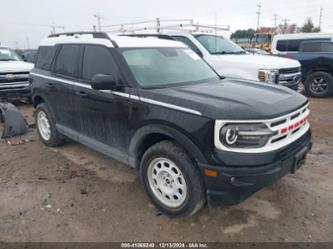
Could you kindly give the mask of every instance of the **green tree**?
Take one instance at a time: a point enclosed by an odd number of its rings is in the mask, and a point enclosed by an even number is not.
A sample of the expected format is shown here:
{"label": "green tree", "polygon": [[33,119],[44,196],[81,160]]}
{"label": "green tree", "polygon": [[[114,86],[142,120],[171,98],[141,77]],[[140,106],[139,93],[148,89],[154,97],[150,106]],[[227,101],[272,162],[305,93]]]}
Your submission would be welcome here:
{"label": "green tree", "polygon": [[240,39],[249,38],[247,39],[252,39],[255,35],[255,30],[253,29],[248,29],[246,30],[237,30],[233,33],[232,33],[230,38],[235,40]]}
{"label": "green tree", "polygon": [[306,33],[319,32],[321,31],[319,27],[315,27],[311,18],[307,18],[304,24],[301,28],[301,32]]}

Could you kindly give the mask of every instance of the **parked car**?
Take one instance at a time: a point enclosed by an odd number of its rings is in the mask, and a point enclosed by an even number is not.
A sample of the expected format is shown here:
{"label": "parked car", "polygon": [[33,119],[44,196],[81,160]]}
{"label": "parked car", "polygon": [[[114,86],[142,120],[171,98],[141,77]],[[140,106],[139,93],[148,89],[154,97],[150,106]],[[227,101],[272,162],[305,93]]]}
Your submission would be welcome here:
{"label": "parked car", "polygon": [[31,74],[33,98],[37,130],[41,140],[46,146],[60,146],[66,137],[79,142],[139,170],[142,183],[148,195],[157,208],[170,217],[179,217],[194,214],[208,201],[211,205],[223,205],[239,203],[258,190],[289,173],[294,173],[304,162],[312,143],[310,126],[308,120],[309,112],[307,99],[293,90],[280,86],[250,82],[246,80],[223,79],[199,56],[181,42],[146,38],[138,38],[115,36],[100,32],[82,33],[53,34],[42,41],[39,48],[36,65]]}
{"label": "parked car", "polygon": [[272,43],[272,48],[271,50],[272,54],[277,55],[281,55],[294,53],[298,53],[300,46],[301,43],[307,41],[333,41],[333,34],[325,33],[298,33],[296,34],[282,34],[274,36]]}
{"label": "parked car", "polygon": [[29,71],[33,68],[33,64],[24,62],[19,55],[8,47],[0,46],[0,98],[9,98],[26,97],[30,97],[31,95],[29,79]]}
{"label": "parked car", "polygon": [[310,96],[317,97],[327,97],[333,95],[333,41],[321,41],[314,40],[310,41],[306,41],[301,43],[299,47],[299,52],[293,53],[284,54],[285,57],[295,59],[299,61],[302,65],[302,71],[304,87],[306,94]]}
{"label": "parked car", "polygon": [[128,34],[128,36],[145,37],[156,37],[162,39],[171,39],[183,42],[195,52],[217,71],[221,75],[227,77],[244,79],[254,81],[259,81],[264,83],[277,84],[289,87],[294,90],[299,90],[299,84],[301,80],[301,74],[300,63],[295,60],[287,60],[284,58],[278,58],[273,56],[253,55],[249,54],[238,45],[229,39],[222,36],[202,33],[194,33],[175,31],[176,32],[166,31],[161,34],[151,33],[150,34],[144,33]]}
{"label": "parked car", "polygon": [[23,60],[27,62],[32,63],[34,64],[36,60],[37,50],[30,50],[25,52],[24,52],[22,56]]}

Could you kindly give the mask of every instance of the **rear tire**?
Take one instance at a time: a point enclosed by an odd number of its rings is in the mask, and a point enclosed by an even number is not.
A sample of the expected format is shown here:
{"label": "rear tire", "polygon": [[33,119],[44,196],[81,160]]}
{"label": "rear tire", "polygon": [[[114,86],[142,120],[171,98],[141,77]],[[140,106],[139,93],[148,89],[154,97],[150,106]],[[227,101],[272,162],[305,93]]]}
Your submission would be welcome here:
{"label": "rear tire", "polygon": [[330,96],[333,92],[333,77],[329,73],[323,72],[317,72],[310,74],[307,78],[304,84],[306,94],[309,96],[322,98]]}
{"label": "rear tire", "polygon": [[172,218],[177,218],[192,215],[201,209],[205,202],[205,189],[202,177],[198,169],[182,147],[171,141],[162,141],[149,148],[144,154],[141,161],[140,170],[140,176],[146,192],[156,207],[164,214]]}
{"label": "rear tire", "polygon": [[37,106],[35,114],[35,122],[37,129],[38,134],[42,142],[46,145],[51,147],[55,147],[60,145],[64,143],[65,140],[63,135],[62,135],[58,132],[56,128],[54,119],[47,104],[46,103],[42,103]]}

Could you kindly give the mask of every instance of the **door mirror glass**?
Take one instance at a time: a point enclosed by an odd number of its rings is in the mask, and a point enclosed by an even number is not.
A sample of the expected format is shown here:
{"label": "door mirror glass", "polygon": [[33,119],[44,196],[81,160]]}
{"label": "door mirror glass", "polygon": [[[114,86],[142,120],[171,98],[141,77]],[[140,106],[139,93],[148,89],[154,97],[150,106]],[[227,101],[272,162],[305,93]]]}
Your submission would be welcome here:
{"label": "door mirror glass", "polygon": [[112,75],[100,74],[98,74],[92,77],[91,84],[92,88],[96,90],[115,90],[119,88],[119,87],[116,81]]}

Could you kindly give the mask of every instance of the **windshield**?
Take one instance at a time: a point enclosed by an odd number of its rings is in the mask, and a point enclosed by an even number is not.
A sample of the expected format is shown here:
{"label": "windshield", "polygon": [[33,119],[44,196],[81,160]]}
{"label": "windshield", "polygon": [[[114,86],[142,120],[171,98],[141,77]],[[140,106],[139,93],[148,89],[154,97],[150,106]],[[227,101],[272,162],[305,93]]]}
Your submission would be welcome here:
{"label": "windshield", "polygon": [[197,40],[212,54],[241,54],[246,53],[242,48],[230,40],[225,38],[221,36],[207,35],[198,35],[200,36],[196,36]]}
{"label": "windshield", "polygon": [[17,53],[10,49],[6,48],[0,48],[0,61],[20,61],[21,59]]}
{"label": "windshield", "polygon": [[257,34],[256,37],[256,43],[260,44],[264,44],[272,42],[271,41],[271,35],[267,34]]}
{"label": "windshield", "polygon": [[187,48],[136,48],[134,49],[125,49],[122,53],[128,65],[136,80],[142,87],[147,88],[165,87],[180,84],[190,84],[218,80],[219,78],[215,72],[194,52]]}

